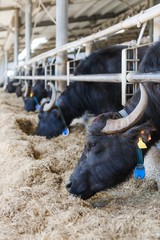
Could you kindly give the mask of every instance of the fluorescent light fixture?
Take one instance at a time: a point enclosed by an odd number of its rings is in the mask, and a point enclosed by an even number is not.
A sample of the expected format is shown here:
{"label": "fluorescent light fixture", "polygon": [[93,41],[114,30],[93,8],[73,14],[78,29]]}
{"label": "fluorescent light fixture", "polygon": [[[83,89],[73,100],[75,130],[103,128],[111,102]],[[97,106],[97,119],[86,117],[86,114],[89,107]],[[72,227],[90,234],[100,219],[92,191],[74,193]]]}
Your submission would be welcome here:
{"label": "fluorescent light fixture", "polygon": [[[38,38],[33,40],[31,44],[31,52],[33,53],[36,48],[40,45],[46,43],[48,40],[44,37],[40,38]],[[21,50],[23,51],[18,55],[18,60],[21,61],[24,59],[25,59],[26,55],[26,49]]]}

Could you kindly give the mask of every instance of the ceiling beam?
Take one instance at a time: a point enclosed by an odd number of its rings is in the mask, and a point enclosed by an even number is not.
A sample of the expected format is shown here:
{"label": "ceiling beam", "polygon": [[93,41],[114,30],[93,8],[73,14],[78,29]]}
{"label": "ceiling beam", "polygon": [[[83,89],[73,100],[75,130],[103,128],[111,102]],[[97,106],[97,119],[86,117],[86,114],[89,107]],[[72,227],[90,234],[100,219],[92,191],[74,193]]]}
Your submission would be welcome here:
{"label": "ceiling beam", "polygon": [[3,11],[9,11],[14,10],[19,8],[13,6],[11,7],[0,7],[0,12]]}
{"label": "ceiling beam", "polygon": [[[115,17],[114,13],[110,12],[112,13],[109,13],[102,15],[99,14],[93,15],[89,17],[85,16],[81,16],[77,18],[69,18],[69,23],[82,22],[88,21],[91,22],[91,21],[94,22],[94,21],[96,22],[97,20],[101,20],[109,18],[113,18]],[[38,22],[36,26],[39,27],[43,27],[53,25],[53,22],[51,21],[41,21],[39,24]],[[33,24],[34,26],[34,23]]]}

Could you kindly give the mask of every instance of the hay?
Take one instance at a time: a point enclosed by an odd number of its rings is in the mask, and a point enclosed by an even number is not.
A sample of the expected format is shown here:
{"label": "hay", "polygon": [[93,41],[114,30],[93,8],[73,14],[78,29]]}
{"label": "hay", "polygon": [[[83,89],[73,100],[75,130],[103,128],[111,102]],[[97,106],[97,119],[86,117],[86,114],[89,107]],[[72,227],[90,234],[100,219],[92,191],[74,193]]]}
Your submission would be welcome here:
{"label": "hay", "polygon": [[[38,120],[37,113],[27,113],[23,111],[23,102],[13,94],[7,94],[1,88],[0,93],[0,193],[0,240],[67,240],[78,239],[82,240],[101,239],[111,240],[121,239],[125,240],[160,239],[160,194],[157,190],[157,184],[153,175],[144,181],[138,182],[132,178],[113,189],[99,193],[87,201],[84,201],[69,195],[65,188],[65,184],[77,161],[82,151],[85,137],[85,128],[81,125],[76,125],[72,126],[70,135],[66,138],[62,136],[51,140],[48,140],[43,137],[35,136],[33,134]],[[148,157],[153,158],[152,153]]]}

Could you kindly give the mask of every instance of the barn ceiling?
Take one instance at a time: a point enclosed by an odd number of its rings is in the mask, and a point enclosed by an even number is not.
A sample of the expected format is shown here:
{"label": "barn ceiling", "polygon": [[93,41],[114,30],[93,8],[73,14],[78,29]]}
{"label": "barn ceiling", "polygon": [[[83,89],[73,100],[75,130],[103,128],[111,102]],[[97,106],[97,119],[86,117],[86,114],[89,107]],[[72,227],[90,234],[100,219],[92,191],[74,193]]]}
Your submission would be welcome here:
{"label": "barn ceiling", "polygon": [[[113,0],[68,0],[68,32],[69,42],[73,41],[91,34],[106,28],[115,24],[118,22],[136,14],[148,8],[150,1],[146,0]],[[25,0],[0,0],[0,44],[1,56],[6,48],[8,51],[9,61],[13,61],[14,49],[13,51],[14,33],[14,18],[15,10],[18,9],[19,21],[19,54],[25,47]],[[32,57],[50,49],[55,48],[56,28],[55,22],[56,18],[56,0],[32,0],[32,40],[43,37],[47,38],[47,42],[41,45],[32,53]],[[122,33],[116,34],[106,40],[94,43],[96,48],[103,45],[119,43],[129,41],[133,39],[137,39],[140,30],[138,28],[134,28]],[[145,33],[145,35],[148,35],[148,26]]]}

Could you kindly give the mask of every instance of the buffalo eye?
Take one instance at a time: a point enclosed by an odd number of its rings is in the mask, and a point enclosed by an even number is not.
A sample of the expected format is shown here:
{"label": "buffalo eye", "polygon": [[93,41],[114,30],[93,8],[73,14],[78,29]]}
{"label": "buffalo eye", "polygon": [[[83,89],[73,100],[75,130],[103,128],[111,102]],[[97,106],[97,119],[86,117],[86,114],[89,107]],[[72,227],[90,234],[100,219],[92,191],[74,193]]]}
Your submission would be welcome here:
{"label": "buffalo eye", "polygon": [[53,108],[52,113],[56,118],[60,118],[60,111],[58,109],[54,109]]}
{"label": "buffalo eye", "polygon": [[87,150],[90,151],[92,150],[90,149],[93,149],[96,145],[95,141],[94,143],[87,143]]}

